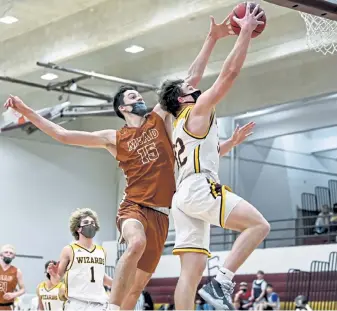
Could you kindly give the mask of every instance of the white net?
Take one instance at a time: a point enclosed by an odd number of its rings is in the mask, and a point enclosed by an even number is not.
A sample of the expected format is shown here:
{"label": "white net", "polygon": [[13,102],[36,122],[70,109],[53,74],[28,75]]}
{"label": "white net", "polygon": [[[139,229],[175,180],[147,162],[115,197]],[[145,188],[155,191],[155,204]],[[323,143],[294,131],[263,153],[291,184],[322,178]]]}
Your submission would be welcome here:
{"label": "white net", "polygon": [[316,51],[325,54],[334,54],[337,50],[337,21],[330,20],[325,18],[301,12],[299,13],[305,22],[307,31],[307,43],[309,48]]}

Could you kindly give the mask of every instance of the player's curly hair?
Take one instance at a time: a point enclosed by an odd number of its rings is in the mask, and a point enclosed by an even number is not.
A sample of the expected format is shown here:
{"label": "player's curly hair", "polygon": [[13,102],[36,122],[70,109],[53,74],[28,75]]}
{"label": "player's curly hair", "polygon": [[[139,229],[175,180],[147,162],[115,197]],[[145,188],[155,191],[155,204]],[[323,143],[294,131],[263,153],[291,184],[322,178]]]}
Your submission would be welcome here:
{"label": "player's curly hair", "polygon": [[114,110],[117,116],[125,120],[125,118],[124,116],[119,109],[119,105],[120,106],[124,104],[124,93],[128,90],[135,90],[137,89],[132,86],[128,85],[122,85],[114,96],[113,99],[113,104]]}
{"label": "player's curly hair", "polygon": [[178,100],[178,98],[184,95],[181,89],[181,87],[184,82],[184,80],[180,79],[176,80],[167,80],[163,83],[159,92],[159,102],[163,110],[167,111],[173,115],[175,117],[177,117],[178,111],[179,111],[181,106]]}
{"label": "player's curly hair", "polygon": [[98,218],[97,213],[92,210],[88,208],[81,208],[83,209],[78,209],[71,214],[70,219],[70,230],[73,236],[76,240],[79,240],[79,234],[77,231],[80,227],[81,221],[83,218],[90,217],[95,221],[95,223],[97,231],[99,231],[100,227],[99,221]]}

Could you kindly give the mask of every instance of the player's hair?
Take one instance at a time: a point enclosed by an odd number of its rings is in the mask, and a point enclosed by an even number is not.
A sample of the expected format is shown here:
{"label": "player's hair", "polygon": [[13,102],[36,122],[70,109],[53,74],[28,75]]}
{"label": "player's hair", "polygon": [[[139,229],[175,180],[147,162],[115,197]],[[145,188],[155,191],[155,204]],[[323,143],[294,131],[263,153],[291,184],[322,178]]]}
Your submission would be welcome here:
{"label": "player's hair", "polygon": [[177,79],[179,80],[166,80],[162,85],[159,94],[159,102],[162,108],[170,113],[175,117],[177,117],[177,114],[180,109],[180,104],[178,100],[179,97],[184,95],[181,89],[182,83],[185,81],[181,79]]}
{"label": "player's hair", "polygon": [[127,85],[122,85],[114,96],[113,99],[113,104],[114,110],[117,116],[125,120],[125,118],[124,116],[119,109],[119,105],[120,106],[124,104],[124,93],[128,90],[136,90],[133,86]]}
{"label": "player's hair", "polygon": [[83,218],[90,217],[95,221],[95,223],[97,231],[99,231],[100,227],[98,218],[97,213],[92,210],[88,208],[81,208],[83,209],[78,209],[71,214],[70,219],[70,230],[74,238],[77,240],[79,239],[79,234],[77,231],[80,227],[81,221]]}
{"label": "player's hair", "polygon": [[7,249],[11,249],[14,253],[15,255],[16,253],[16,251],[14,246],[9,244],[6,244],[2,246],[0,252],[1,253],[2,253]]}

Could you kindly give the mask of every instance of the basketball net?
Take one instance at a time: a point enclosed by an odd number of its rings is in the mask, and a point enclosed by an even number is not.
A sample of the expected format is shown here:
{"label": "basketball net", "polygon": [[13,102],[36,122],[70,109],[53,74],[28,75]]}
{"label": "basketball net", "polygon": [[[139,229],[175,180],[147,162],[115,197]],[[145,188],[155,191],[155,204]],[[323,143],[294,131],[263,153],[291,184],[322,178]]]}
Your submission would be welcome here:
{"label": "basketball net", "polygon": [[323,53],[324,55],[328,54],[334,54],[337,50],[337,22],[332,20],[302,12],[299,12],[305,23],[307,31],[307,41],[308,47],[312,50]]}

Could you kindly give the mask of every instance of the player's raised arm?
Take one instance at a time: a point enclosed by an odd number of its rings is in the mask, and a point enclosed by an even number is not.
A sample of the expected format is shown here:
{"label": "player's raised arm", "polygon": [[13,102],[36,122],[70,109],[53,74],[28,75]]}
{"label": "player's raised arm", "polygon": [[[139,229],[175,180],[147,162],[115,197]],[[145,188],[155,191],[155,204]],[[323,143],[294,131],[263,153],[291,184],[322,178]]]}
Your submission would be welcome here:
{"label": "player's raised arm", "polygon": [[239,73],[244,63],[251,39],[252,33],[257,26],[264,23],[258,20],[263,16],[264,12],[262,10],[258,15],[257,13],[260,6],[256,5],[252,13],[250,13],[250,5],[248,3],[245,16],[241,19],[234,17],[235,22],[240,25],[241,31],[236,42],[234,47],[228,56],[224,63],[220,73],[217,79],[210,89],[204,92],[198,99],[190,115],[202,115],[204,116],[211,113],[215,106],[226,94],[232,85]]}
{"label": "player's raised arm", "polygon": [[200,51],[196,58],[191,65],[188,71],[188,76],[183,80],[194,87],[198,85],[203,75],[211,54],[214,48],[217,41],[222,38],[226,37],[230,35],[230,26],[227,22],[229,19],[229,15],[219,24],[216,23],[214,18],[212,15],[210,18],[210,30]]}
{"label": "player's raised arm", "polygon": [[[187,76],[184,80],[186,83],[196,88],[202,78],[210,56],[216,44],[219,39],[224,38],[230,35],[230,26],[228,22],[230,16],[228,16],[219,24],[216,23],[214,18],[212,15],[210,18],[210,29],[207,35],[203,45],[200,51],[189,68]],[[163,110],[159,103],[154,108],[154,110],[165,122],[167,132],[171,137],[172,125],[172,118],[167,111]]]}
{"label": "player's raised arm", "polygon": [[76,131],[71,131],[64,128],[50,121],[36,113],[36,112],[25,104],[19,97],[15,96],[10,96],[6,102],[4,106],[6,109],[11,108],[21,114],[31,122],[38,128],[46,134],[58,141],[65,144],[73,145],[77,145],[85,147],[106,148],[111,145],[116,145],[116,130],[106,130],[94,132]]}

